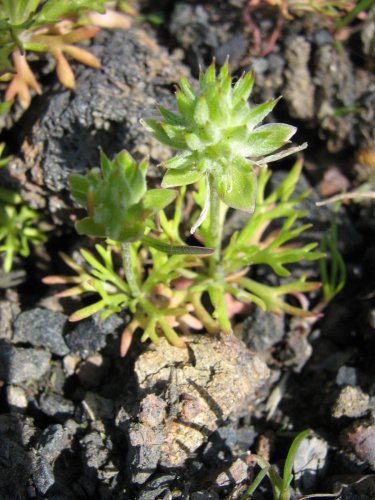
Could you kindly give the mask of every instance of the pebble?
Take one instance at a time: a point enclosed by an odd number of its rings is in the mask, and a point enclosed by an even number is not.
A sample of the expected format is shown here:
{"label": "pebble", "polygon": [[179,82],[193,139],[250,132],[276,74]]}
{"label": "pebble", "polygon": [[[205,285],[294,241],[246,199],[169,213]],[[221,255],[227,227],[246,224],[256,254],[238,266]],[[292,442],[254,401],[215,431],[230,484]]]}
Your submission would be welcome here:
{"label": "pebble", "polygon": [[354,451],[358,458],[366,462],[372,471],[375,471],[375,425],[373,421],[363,421],[355,424],[345,431],[344,440]]}
{"label": "pebble", "polygon": [[69,417],[73,416],[75,409],[73,402],[69,400],[58,394],[52,392],[48,392],[41,395],[39,399],[39,408],[47,415],[55,418],[60,421],[64,421]]}
{"label": "pebble", "polygon": [[312,492],[318,480],[324,472],[326,465],[328,450],[328,443],[323,439],[315,435],[313,436],[309,436],[301,442],[294,459],[293,467],[295,475],[295,480],[301,490],[305,492]]}
{"label": "pebble", "polygon": [[227,487],[227,486],[240,483],[247,479],[248,471],[248,467],[244,461],[238,458],[229,468],[228,470],[223,472],[218,475],[215,482],[218,487]]}
{"label": "pebble", "polygon": [[266,351],[275,344],[281,341],[285,332],[284,318],[282,316],[278,316],[263,312],[261,309],[257,308],[252,315],[246,318],[243,324],[243,335],[242,339],[250,350],[257,352],[264,352]]}
{"label": "pebble", "polygon": [[0,378],[10,384],[16,384],[27,381],[40,379],[47,371],[50,365],[51,355],[47,352],[39,349],[14,347],[3,341],[0,341]]}
{"label": "pebble", "polygon": [[346,365],[344,365],[339,368],[336,378],[336,384],[340,386],[356,386],[357,382],[357,370],[355,367],[351,367]]}
{"label": "pebble", "polygon": [[32,477],[36,488],[40,494],[45,495],[48,491],[55,483],[55,460],[59,457],[63,450],[70,448],[72,443],[72,435],[70,429],[59,424],[54,424],[47,427],[41,434],[36,441],[35,445],[30,454],[31,462]]}
{"label": "pebble", "polygon": [[0,339],[4,339],[11,340],[13,332],[12,327],[13,320],[15,316],[16,312],[19,312],[19,307],[15,304],[7,300],[0,300]]}
{"label": "pebble", "polygon": [[28,405],[27,397],[24,390],[20,387],[14,385],[10,385],[6,387],[7,402],[11,413],[24,413]]}
{"label": "pebble", "polygon": [[53,353],[60,356],[67,354],[69,350],[64,340],[63,334],[65,325],[67,321],[67,316],[61,313],[51,311],[41,308],[34,308],[18,315],[14,323],[14,340],[17,342],[27,342],[36,347],[43,347],[49,350]]}
{"label": "pebble", "polygon": [[71,353],[79,355],[83,360],[97,353],[102,348],[105,346],[106,342],[105,335],[115,333],[117,328],[122,324],[123,321],[119,316],[113,315],[102,322],[97,315],[82,321],[70,332],[66,335],[65,340],[70,349]]}
{"label": "pebble", "polygon": [[339,395],[334,404],[332,413],[333,417],[338,418],[345,416],[345,417],[354,418],[362,416],[366,413],[369,409],[370,398],[368,394],[363,393],[361,389],[357,386],[346,386],[341,390]]}

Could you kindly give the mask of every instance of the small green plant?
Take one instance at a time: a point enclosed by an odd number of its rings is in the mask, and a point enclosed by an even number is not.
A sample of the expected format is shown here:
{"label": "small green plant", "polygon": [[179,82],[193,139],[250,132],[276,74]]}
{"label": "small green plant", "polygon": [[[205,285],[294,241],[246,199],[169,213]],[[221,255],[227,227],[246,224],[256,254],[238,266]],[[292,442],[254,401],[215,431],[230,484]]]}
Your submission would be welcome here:
{"label": "small green plant", "polygon": [[293,441],[288,452],[285,462],[282,477],[276,468],[261,457],[257,455],[251,455],[250,459],[262,468],[246,492],[241,498],[241,500],[248,500],[253,494],[261,483],[265,476],[268,476],[271,482],[273,495],[273,500],[290,500],[291,496],[290,486],[293,479],[293,464],[299,448],[303,440],[311,434],[311,430],[305,430],[298,434]]}
{"label": "small green plant", "polygon": [[38,245],[46,241],[47,238],[38,226],[40,216],[36,211],[29,208],[18,194],[4,188],[0,188],[0,252],[5,254],[3,260],[3,268],[5,272],[10,272],[12,268],[15,255],[20,255],[27,258],[30,254],[30,247],[33,245]]}
{"label": "small green plant", "polygon": [[107,27],[115,27],[119,25],[119,13],[108,12],[106,16],[90,18],[90,12],[105,12],[106,0],[74,0],[70,1],[54,0],[0,0],[0,68],[1,80],[9,83],[5,95],[5,101],[12,101],[16,96],[24,109],[29,106],[31,99],[31,90],[40,94],[41,88],[30,67],[26,56],[29,51],[37,54],[46,53],[53,57],[56,62],[56,72],[61,83],[68,88],[75,88],[74,74],[66,56],[67,55],[82,63],[97,68],[101,66],[98,59],[86,49],[74,45],[78,42],[90,39],[98,32],[101,23]]}
{"label": "small green plant", "polygon": [[[306,259],[311,260],[319,259],[323,254],[315,250],[317,244],[296,244],[296,238],[310,226],[298,223],[305,213],[298,205],[309,193],[293,196],[303,163],[299,159],[287,176],[272,192],[268,193],[268,184],[271,174],[267,167],[268,163],[303,149],[305,145],[278,150],[287,144],[297,129],[287,124],[259,124],[272,110],[278,100],[251,107],[248,101],[254,81],[248,73],[233,85],[225,63],[217,77],[214,64],[202,75],[196,92],[184,78],[176,95],[178,113],[160,107],[160,119],[146,119],[143,124],[158,139],[181,152],[164,163],[166,169],[160,189],[147,189],[146,180],[147,162],[137,164],[128,153],[122,152],[111,161],[102,153],[100,169],[93,169],[86,175],[73,175],[70,180],[72,196],[89,214],[75,225],[79,233],[105,239],[106,245],[96,245],[99,258],[86,251],[81,251],[86,264],[79,266],[68,257],[63,258],[78,276],[53,276],[46,278],[45,282],[73,284],[73,288],[61,293],[72,295],[90,292],[99,295],[99,299],[73,314],[72,320],[81,319],[99,311],[105,317],[126,307],[134,314],[123,335],[124,354],[137,327],[144,330],[142,340],[150,339],[157,344],[159,334],[165,335],[172,344],[182,346],[183,342],[177,333],[191,327],[214,334],[231,332],[231,313],[229,300],[241,303],[255,303],[265,311],[306,316],[312,315],[297,304],[302,293],[319,288],[319,283],[306,281],[306,275],[275,287],[257,282],[252,270],[259,265],[268,266],[283,279],[290,276],[287,265]],[[223,229],[228,208],[239,209],[248,213],[248,221],[240,231],[236,231],[227,243],[223,245]],[[187,245],[182,237],[187,227],[202,246]],[[192,196],[197,209],[187,218],[184,210]],[[286,295],[296,297],[297,303],[292,304],[285,300]]]}
{"label": "small green plant", "polygon": [[346,280],[346,268],[345,263],[338,249],[337,228],[335,216],[333,213],[330,228],[326,235],[322,239],[320,248],[322,252],[329,253],[331,260],[330,267],[328,267],[326,259],[322,259],[320,262],[320,269],[322,284],[323,304],[328,304],[344,287]]}

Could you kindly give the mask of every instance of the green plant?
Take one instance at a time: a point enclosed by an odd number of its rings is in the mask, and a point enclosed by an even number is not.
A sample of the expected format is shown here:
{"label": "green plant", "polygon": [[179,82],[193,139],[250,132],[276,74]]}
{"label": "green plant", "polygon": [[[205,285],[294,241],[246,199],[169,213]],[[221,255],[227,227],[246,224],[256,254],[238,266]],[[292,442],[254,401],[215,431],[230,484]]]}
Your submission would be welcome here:
{"label": "green plant", "polygon": [[[271,193],[266,192],[271,174],[265,164],[303,149],[305,145],[276,151],[288,142],[297,129],[285,124],[258,125],[272,110],[277,100],[252,107],[247,103],[253,82],[250,74],[244,75],[233,87],[226,63],[217,78],[214,65],[201,75],[199,91],[195,93],[186,80],[182,80],[176,97],[179,114],[160,107],[160,119],[148,119],[143,122],[156,138],[182,152],[163,164],[166,168],[161,189],[146,190],[146,163],[137,164],[128,153],[122,152],[111,161],[101,154],[101,170],[93,169],[86,175],[73,175],[70,180],[72,196],[89,214],[75,225],[79,233],[106,239],[106,246],[96,245],[101,261],[86,251],[82,251],[86,264],[80,267],[65,256],[66,263],[77,273],[75,277],[54,276],[44,279],[49,283],[72,283],[74,288],[62,293],[75,294],[94,292],[100,296],[99,300],[75,313],[71,319],[77,320],[101,310],[102,317],[126,307],[135,315],[122,336],[127,347],[136,328],[141,327],[144,331],[142,338],[158,343],[158,334],[163,333],[173,345],[184,345],[174,328],[185,330],[187,326],[205,330],[212,334],[231,332],[231,312],[228,300],[240,303],[255,303],[264,310],[278,314],[285,312],[308,317],[311,313],[284,300],[287,294],[301,300],[301,293],[319,288],[319,283],[306,281],[306,275],[275,287],[260,283],[250,274],[257,265],[268,266],[283,279],[290,276],[287,265],[304,259],[313,260],[322,257],[322,253],[315,251],[317,244],[296,244],[296,238],[310,226],[298,223],[305,212],[297,207],[309,192],[293,196],[303,163],[299,159],[285,178]],[[240,231],[236,231],[224,246],[222,237],[226,213],[229,207],[248,212],[248,220]],[[191,223],[191,232],[204,247],[186,245],[181,235]],[[192,196],[198,208],[186,220],[184,208]],[[191,191],[186,188],[189,183],[197,187]]]}
{"label": "green plant", "polygon": [[261,470],[246,492],[241,498],[241,500],[246,500],[250,498],[263,480],[265,476],[268,476],[271,482],[274,500],[290,500],[291,497],[290,486],[293,479],[293,464],[300,445],[304,439],[308,437],[312,432],[309,430],[305,430],[298,434],[293,441],[288,452],[285,462],[282,476],[281,477],[276,468],[261,457],[257,455],[251,455],[250,459],[258,465],[260,466]]}
{"label": "green plant", "polygon": [[47,238],[38,226],[38,221],[41,217],[36,211],[29,208],[18,194],[4,188],[0,188],[0,252],[5,253],[3,261],[3,268],[5,272],[10,272],[12,268],[15,255],[20,255],[27,258],[30,254],[30,245],[38,245],[46,241]]}
{"label": "green plant", "polygon": [[67,55],[82,63],[97,68],[101,66],[98,59],[86,49],[74,45],[78,42],[92,38],[98,31],[100,23],[114,27],[119,25],[120,14],[108,12],[108,16],[95,17],[95,22],[89,17],[90,11],[105,12],[107,0],[74,0],[70,1],[52,0],[0,0],[0,68],[1,80],[9,83],[5,95],[5,101],[11,101],[17,96],[23,108],[29,107],[31,99],[31,90],[41,94],[41,88],[34,75],[29,65],[26,57],[28,52],[38,53],[47,53],[55,59],[58,78],[63,85],[69,88],[75,88],[75,78],[66,56]]}

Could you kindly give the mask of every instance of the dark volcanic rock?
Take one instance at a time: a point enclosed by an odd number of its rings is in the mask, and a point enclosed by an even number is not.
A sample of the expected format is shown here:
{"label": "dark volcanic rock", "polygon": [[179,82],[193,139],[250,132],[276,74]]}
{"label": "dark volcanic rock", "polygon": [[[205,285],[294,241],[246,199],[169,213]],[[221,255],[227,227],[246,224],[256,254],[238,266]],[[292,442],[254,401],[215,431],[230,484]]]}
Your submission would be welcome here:
{"label": "dark volcanic rock", "polygon": [[48,426],[39,437],[34,447],[30,453],[30,457],[32,464],[32,477],[38,492],[44,495],[51,487],[55,485],[58,474],[55,470],[54,463],[60,455],[62,451],[71,447],[72,439],[72,434],[70,429],[59,424]]}
{"label": "dark volcanic rock", "polygon": [[60,420],[64,421],[67,418],[72,416],[75,408],[73,403],[69,400],[65,398],[60,395],[49,392],[42,395],[39,400],[39,407],[45,414],[53,417],[60,421]]}
{"label": "dark volcanic rock", "polygon": [[51,311],[41,308],[35,308],[19,314],[14,323],[14,340],[17,342],[28,342],[34,346],[39,347],[45,347],[53,353],[62,356],[68,353],[69,349],[64,340],[63,335],[63,331],[68,317],[61,313]]}
{"label": "dark volcanic rock", "polygon": [[105,346],[106,342],[105,336],[108,334],[113,334],[124,321],[118,316],[111,316],[102,322],[97,315],[82,321],[70,332],[66,335],[65,340],[69,348],[72,353],[79,354],[81,358],[85,359],[97,353],[99,349]]}
{"label": "dark volcanic rock", "polygon": [[0,342],[0,378],[8,383],[15,384],[29,380],[36,380],[43,376],[49,368],[51,356],[48,352],[36,349],[26,349],[12,346],[4,342]]}
{"label": "dark volcanic rock", "polygon": [[[49,206],[51,212],[59,220],[61,210],[72,203],[67,195],[68,177],[71,172],[84,173],[99,163],[99,145],[111,157],[124,148],[139,158],[148,155],[159,163],[169,155],[169,150],[155,141],[140,124],[140,119],[149,116],[158,103],[170,105],[173,100],[172,87],[187,70],[145,33],[137,30],[113,30],[103,45],[90,48],[101,60],[102,66],[100,70],[78,66],[76,72],[77,87],[74,92],[65,89],[48,98],[42,115],[36,120],[22,145],[23,157],[15,159],[10,165],[11,174],[21,183],[21,193],[35,208]],[[32,106],[38,106],[34,100]]]}

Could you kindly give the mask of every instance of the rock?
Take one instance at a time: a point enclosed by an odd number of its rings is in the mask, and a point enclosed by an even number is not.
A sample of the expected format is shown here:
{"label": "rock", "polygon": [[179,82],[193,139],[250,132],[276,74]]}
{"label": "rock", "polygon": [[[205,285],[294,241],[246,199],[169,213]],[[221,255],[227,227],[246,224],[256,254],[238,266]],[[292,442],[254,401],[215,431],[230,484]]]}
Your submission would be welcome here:
{"label": "rock", "polygon": [[309,436],[302,441],[295,456],[293,466],[295,481],[301,491],[306,492],[312,492],[314,489],[317,482],[324,473],[326,467],[328,451],[328,443],[320,437],[313,435],[314,436]]}
{"label": "rock", "polygon": [[7,401],[9,408],[10,412],[14,413],[25,412],[27,408],[28,404],[27,398],[25,392],[22,388],[13,385],[9,385],[6,389],[7,397]]}
{"label": "rock", "polygon": [[55,312],[40,308],[34,308],[18,315],[14,323],[14,341],[19,342],[26,342],[36,347],[43,347],[49,350],[53,353],[60,356],[67,354],[69,350],[64,340],[63,333],[67,320],[67,316],[59,312]]}
{"label": "rock", "polygon": [[137,500],[152,500],[157,499],[164,500],[168,500],[172,498],[173,485],[176,480],[176,475],[172,474],[163,474],[155,477],[142,488],[142,492],[137,496]]}
{"label": "rock", "polygon": [[240,484],[242,482],[247,479],[248,473],[248,467],[244,461],[238,458],[229,468],[228,470],[223,472],[218,475],[215,481],[216,485],[220,488],[229,487],[227,486]]}
{"label": "rock", "polygon": [[72,354],[78,354],[83,359],[85,359],[96,354],[99,350],[106,345],[106,335],[115,333],[117,327],[122,323],[122,319],[117,316],[111,316],[102,322],[97,316],[95,316],[79,322],[77,326],[70,332],[66,335],[65,340]]}
{"label": "rock", "polygon": [[49,368],[51,356],[49,352],[32,348],[28,349],[12,346],[3,341],[0,341],[0,378],[10,384],[16,384],[30,380],[37,380],[45,374]]}
{"label": "rock", "polygon": [[359,387],[345,386],[341,391],[334,405],[332,413],[333,417],[338,418],[345,416],[351,418],[359,417],[364,415],[369,409],[370,398],[368,394],[363,393]]}
{"label": "rock", "polygon": [[85,435],[80,441],[80,445],[82,450],[83,455],[83,459],[86,467],[93,469],[97,471],[105,465],[109,458],[109,450],[105,446],[101,437],[99,433],[95,431]]}
{"label": "rock", "polygon": [[208,14],[202,5],[191,5],[190,3],[181,1],[176,3],[172,12],[169,27],[171,33],[176,39],[181,47],[185,49],[186,56],[190,66],[192,67],[193,74],[198,75],[200,65],[204,67],[211,62],[215,49],[219,44],[214,27],[210,21]]}
{"label": "rock", "polygon": [[[145,424],[144,416],[133,419],[128,435],[133,476],[140,483],[153,473],[157,464],[166,468],[182,467],[187,459],[223,424],[230,418],[235,418],[248,410],[248,405],[256,399],[257,392],[269,377],[269,370],[259,358],[247,350],[242,342],[233,336],[218,339],[205,335],[187,336],[188,348],[183,350],[172,346],[162,338],[160,347],[152,346],[136,360],[135,371],[141,393],[154,394],[163,399],[167,405],[168,410],[163,428],[153,427]],[[163,405],[157,404],[157,415],[163,415]],[[147,463],[146,458],[152,453],[152,457]],[[160,416],[154,422],[160,422]],[[125,431],[128,425],[122,425]],[[161,389],[165,394],[161,396]]]}
{"label": "rock", "polygon": [[351,367],[346,365],[342,365],[338,371],[336,378],[336,384],[340,386],[355,386],[357,383],[357,370],[355,367]]}
{"label": "rock", "polygon": [[286,82],[283,94],[287,104],[289,113],[291,117],[306,120],[313,118],[314,114],[314,87],[309,68],[309,62],[311,50],[311,46],[304,36],[298,36],[288,39],[286,43],[285,57],[287,65],[284,73]]}
{"label": "rock", "polygon": [[281,341],[285,333],[285,325],[283,316],[278,316],[267,313],[258,308],[256,308],[254,312],[245,319],[243,323],[243,336],[242,338],[248,348],[257,352],[264,352],[277,343]]}
{"label": "rock", "polygon": [[75,372],[78,365],[80,361],[80,357],[76,355],[73,355],[69,354],[63,358],[63,367],[65,372],[67,376],[73,376]]}
{"label": "rock", "polygon": [[355,424],[345,431],[344,436],[344,440],[354,451],[357,457],[366,462],[372,471],[375,471],[375,424],[371,421],[363,421]]}
{"label": "rock", "polygon": [[51,487],[55,485],[59,474],[55,464],[56,460],[64,450],[72,448],[71,447],[73,437],[69,428],[59,424],[55,424],[47,427],[39,437],[30,453],[32,477],[35,485],[40,494],[45,495]]}
{"label": "rock", "polygon": [[14,303],[7,300],[0,300],[0,339],[11,340],[13,332],[12,325],[13,321],[15,317],[19,312],[19,307]]}
{"label": "rock", "polygon": [[47,427],[42,433],[39,437],[36,442],[35,448],[38,452],[43,454],[48,460],[52,461],[56,460],[56,459],[63,450],[69,448],[72,440],[72,434],[71,430],[69,426],[65,426],[58,424],[54,424]]}
{"label": "rock", "polygon": [[48,392],[41,395],[39,399],[39,408],[47,415],[53,417],[57,420],[63,422],[68,418],[74,416],[75,407],[71,400],[66,399],[60,395],[52,392]]}

